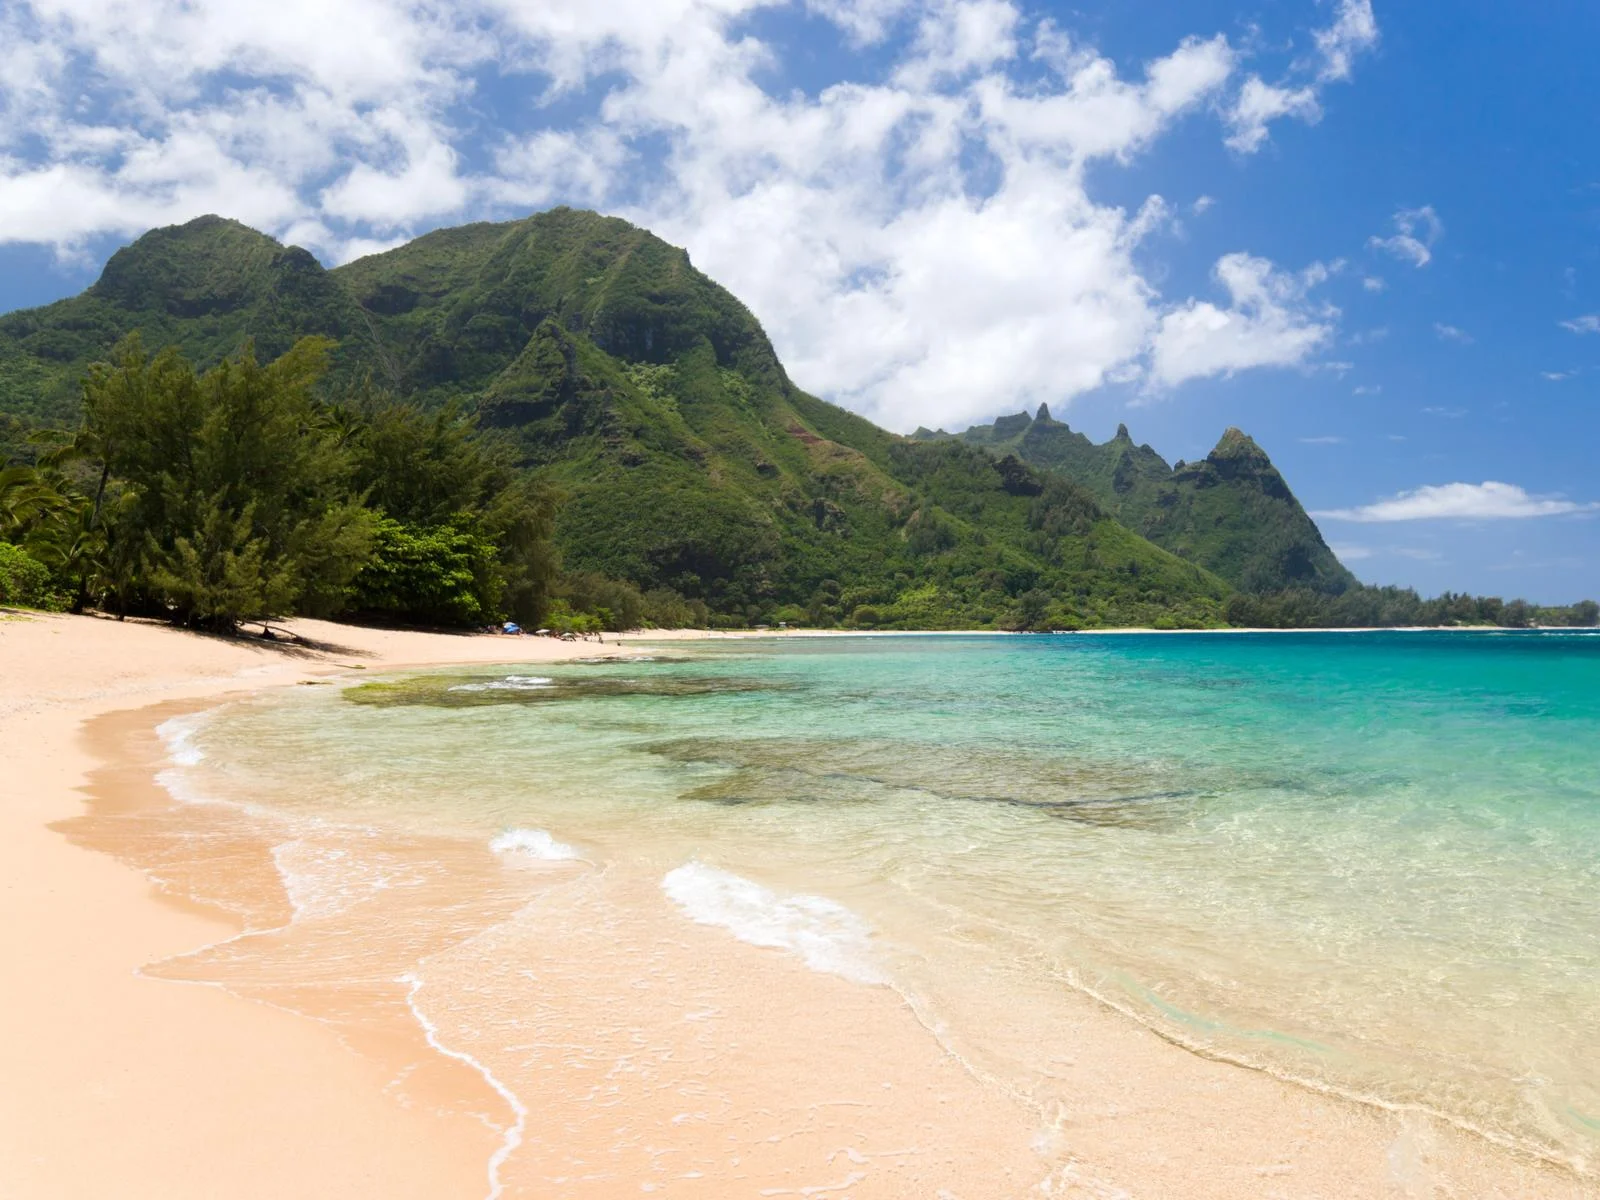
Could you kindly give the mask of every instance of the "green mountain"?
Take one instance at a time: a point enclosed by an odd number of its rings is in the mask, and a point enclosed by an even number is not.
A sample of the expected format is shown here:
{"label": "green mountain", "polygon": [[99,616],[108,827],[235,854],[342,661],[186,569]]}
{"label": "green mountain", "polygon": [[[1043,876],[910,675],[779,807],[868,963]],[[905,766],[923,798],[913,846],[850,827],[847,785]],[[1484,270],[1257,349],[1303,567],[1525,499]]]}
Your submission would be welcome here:
{"label": "green mountain", "polygon": [[150,346],[175,344],[203,367],[253,339],[264,361],[307,333],[337,339],[329,399],[368,394],[375,388],[425,406],[466,405],[566,496],[555,531],[566,567],[700,600],[731,621],[785,619],[903,627],[1217,623],[1230,588],[1221,578],[1132,532],[1094,495],[1043,465],[1000,460],[978,445],[899,438],[795,388],[750,311],[692,266],[686,253],[620,220],[563,208],[515,222],[449,228],[334,270],[235,222],[209,217],[146,235],[113,256],[99,281],[78,297],[0,318],[0,415],[26,426],[72,424],[79,413],[78,382],[87,366],[136,329]]}
{"label": "green mountain", "polygon": [[935,442],[952,438],[1062,474],[1091,492],[1105,509],[1148,540],[1217,574],[1242,592],[1260,593],[1299,588],[1337,595],[1356,584],[1354,576],[1339,562],[1264,451],[1242,431],[1230,427],[1205,460],[1171,466],[1148,445],[1135,445],[1124,424],[1111,441],[1098,445],[1051,416],[1043,404],[1034,418],[1024,412],[954,435],[918,429],[916,439]]}

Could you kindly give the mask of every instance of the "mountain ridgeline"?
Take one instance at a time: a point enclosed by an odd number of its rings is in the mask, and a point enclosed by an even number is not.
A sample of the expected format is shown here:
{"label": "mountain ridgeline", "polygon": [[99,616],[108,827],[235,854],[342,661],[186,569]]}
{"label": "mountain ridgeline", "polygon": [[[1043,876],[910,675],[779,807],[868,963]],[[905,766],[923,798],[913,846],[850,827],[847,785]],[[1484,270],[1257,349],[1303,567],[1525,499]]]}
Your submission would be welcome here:
{"label": "mountain ridgeline", "polygon": [[[1249,436],[1232,427],[1204,460],[1171,466],[1149,445],[1136,445],[1123,424],[1110,442],[1098,445],[1051,416],[1043,404],[1034,418],[1024,412],[954,435],[960,440],[1064,475],[1088,489],[1106,510],[1150,541],[1217,574],[1241,592],[1259,593],[1301,588],[1336,595],[1356,584],[1354,576],[1339,562],[1264,451]],[[949,440],[953,435],[919,429],[914,437],[923,441]]]}
{"label": "mountain ridgeline", "polygon": [[1041,409],[953,435],[924,431],[903,439],[793,385],[758,322],[738,300],[694,268],[685,252],[621,220],[560,208],[519,221],[448,228],[329,271],[310,254],[220,217],[153,231],[113,255],[99,281],[78,297],[0,317],[0,433],[15,456],[26,456],[25,435],[40,428],[73,428],[82,418],[82,379],[130,332],[152,347],[172,345],[203,369],[251,344],[265,363],[311,334],[334,341],[321,392],[330,408],[395,404],[466,414],[561,500],[552,536],[575,595],[618,583],[662,609],[732,624],[779,620],[856,627],[1064,628],[1132,624],[1178,627],[1222,624],[1239,593],[1299,592],[1335,596],[1355,585],[1266,456],[1248,436],[1231,429],[1204,461],[1171,466],[1125,432],[1100,447]]}

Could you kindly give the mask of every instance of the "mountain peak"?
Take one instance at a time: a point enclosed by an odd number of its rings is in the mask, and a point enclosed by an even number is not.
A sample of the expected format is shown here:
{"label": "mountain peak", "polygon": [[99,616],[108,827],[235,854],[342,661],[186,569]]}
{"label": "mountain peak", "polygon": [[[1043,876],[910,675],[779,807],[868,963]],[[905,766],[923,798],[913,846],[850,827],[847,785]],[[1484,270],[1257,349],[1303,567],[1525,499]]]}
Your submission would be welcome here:
{"label": "mountain peak", "polygon": [[183,224],[153,229],[112,255],[91,292],[100,298],[132,310],[162,310],[174,317],[195,317],[235,311],[257,299],[271,284],[273,275],[284,269],[322,271],[311,254],[296,247],[287,249],[275,239],[234,220],[206,214]]}
{"label": "mountain peak", "polygon": [[1041,403],[1035,416],[1034,420],[1039,423],[1054,423],[1053,419],[1050,413],[1047,403]]}
{"label": "mountain peak", "polygon": [[1250,460],[1258,465],[1271,466],[1269,457],[1251,437],[1238,428],[1230,426],[1225,431],[1208,457],[1215,463],[1227,460],[1241,463]]}
{"label": "mountain peak", "polygon": [[1124,441],[1131,442],[1131,435],[1125,423],[1119,423],[1114,439],[1114,441]]}

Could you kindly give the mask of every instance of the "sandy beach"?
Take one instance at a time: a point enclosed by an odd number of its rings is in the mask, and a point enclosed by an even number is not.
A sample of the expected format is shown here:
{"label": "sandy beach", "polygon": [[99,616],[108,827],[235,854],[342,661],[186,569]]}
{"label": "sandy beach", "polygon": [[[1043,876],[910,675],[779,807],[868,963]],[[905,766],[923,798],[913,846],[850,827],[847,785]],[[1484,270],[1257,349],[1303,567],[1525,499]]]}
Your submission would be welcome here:
{"label": "sandy beach", "polygon": [[287,644],[202,637],[143,623],[31,614],[0,619],[0,736],[6,766],[0,777],[0,892],[5,907],[0,954],[22,969],[4,991],[0,1072],[10,1083],[0,1098],[0,1190],[9,1196],[464,1196],[481,1194],[485,1162],[498,1140],[480,1121],[448,1121],[391,1100],[380,1065],[348,1048],[330,1028],[209,988],[176,986],[139,977],[143,965],[237,933],[218,912],[157,901],[149,879],[104,856],[76,848],[51,825],[78,816],[95,759],[83,733],[84,722],[113,711],[195,703],[231,692],[317,680],[354,663],[367,667],[471,661],[542,661],[596,652],[594,644],[399,633],[298,622],[291,627],[325,646],[307,651]]}
{"label": "sandy beach", "polygon": [[[453,893],[486,914],[508,904],[546,903],[558,915],[537,959],[509,964],[534,982],[542,1040],[566,1049],[542,1064],[536,1094],[511,1095],[473,1058],[416,1023],[402,987],[312,990],[283,975],[284,964],[316,964],[340,947],[276,925],[287,906],[267,851],[225,814],[176,807],[155,785],[158,723],[228,694],[324,682],[352,670],[463,663],[531,663],[627,651],[627,646],[364,630],[301,620],[289,626],[310,645],[201,637],[150,624],[31,614],[0,619],[0,904],[0,951],[14,967],[0,1038],[0,1193],[18,1197],[385,1196],[612,1196],[626,1173],[662,1195],[868,1197],[1594,1196],[1572,1174],[1504,1152],[1418,1113],[1384,1112],[1193,1055],[1086,1001],[1068,1030],[1015,1028],[1016,1039],[1065,1039],[1073,1053],[1056,1065],[1073,1098],[1058,1111],[1037,1113],[959,1062],[890,988],[861,986],[675,916],[652,879],[604,878],[567,863],[525,875],[510,892],[486,853],[451,863]],[[185,874],[158,866],[160,837],[183,825],[210,838]],[[206,895],[230,887],[259,913],[248,956],[229,947],[245,925]],[[605,914],[622,910],[638,918],[604,929]],[[384,931],[362,934],[381,957]]]}

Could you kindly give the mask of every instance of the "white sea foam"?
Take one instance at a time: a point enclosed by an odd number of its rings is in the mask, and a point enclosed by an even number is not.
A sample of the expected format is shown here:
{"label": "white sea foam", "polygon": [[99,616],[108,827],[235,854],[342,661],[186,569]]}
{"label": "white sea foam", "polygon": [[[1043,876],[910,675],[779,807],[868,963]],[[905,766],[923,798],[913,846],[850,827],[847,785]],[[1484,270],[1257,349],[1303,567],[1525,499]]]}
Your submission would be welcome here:
{"label": "white sea foam", "polygon": [[157,727],[156,732],[162,743],[171,762],[179,766],[193,766],[204,760],[204,754],[195,743],[194,738],[209,721],[209,713],[197,712],[171,718]]}
{"label": "white sea foam", "polygon": [[174,717],[157,726],[156,732],[166,752],[168,766],[155,775],[156,782],[178,802],[188,804],[208,803],[210,798],[199,791],[191,780],[192,769],[205,760],[205,754],[195,742],[196,737],[209,721],[210,713],[198,712]]}
{"label": "white sea foam", "polygon": [[497,679],[452,686],[448,691],[471,692],[508,691],[530,691],[541,690],[553,686],[554,680],[548,677],[515,675]]}
{"label": "white sea foam", "polygon": [[271,855],[292,908],[294,922],[336,915],[392,885],[398,876],[405,878],[405,869],[394,861],[353,853],[346,849],[298,839],[275,845]]}
{"label": "white sea foam", "polygon": [[498,835],[490,842],[490,849],[496,853],[524,855],[536,859],[550,861],[576,860],[581,858],[579,851],[571,846],[557,841],[548,833],[540,829],[512,828]]}
{"label": "white sea foam", "polygon": [[668,872],[661,883],[665,892],[694,922],[726,928],[741,940],[757,946],[783,949],[799,955],[810,968],[863,983],[887,983],[886,975],[873,963],[870,928],[857,914],[829,899],[808,895],[780,895],[748,879],[695,861]]}
{"label": "white sea foam", "polygon": [[448,1047],[440,1040],[438,1028],[417,1004],[417,996],[423,985],[419,977],[409,973],[400,977],[397,982],[407,985],[407,1005],[424,1032],[426,1040],[438,1053],[462,1063],[477,1071],[491,1088],[506,1102],[512,1113],[513,1120],[503,1131],[502,1143],[488,1161],[488,1190],[485,1200],[497,1200],[503,1193],[501,1169],[523,1140],[528,1111],[518,1095],[503,1083],[488,1066],[470,1054]]}

